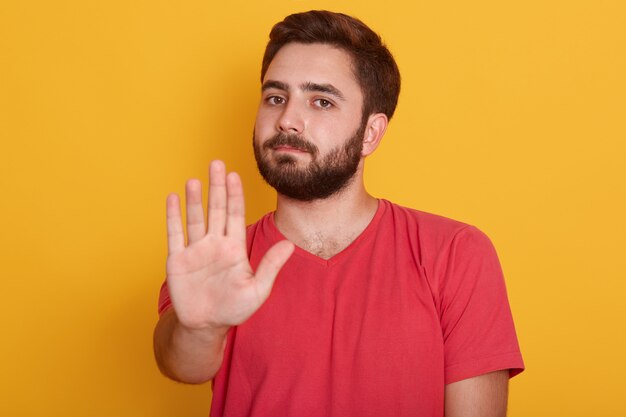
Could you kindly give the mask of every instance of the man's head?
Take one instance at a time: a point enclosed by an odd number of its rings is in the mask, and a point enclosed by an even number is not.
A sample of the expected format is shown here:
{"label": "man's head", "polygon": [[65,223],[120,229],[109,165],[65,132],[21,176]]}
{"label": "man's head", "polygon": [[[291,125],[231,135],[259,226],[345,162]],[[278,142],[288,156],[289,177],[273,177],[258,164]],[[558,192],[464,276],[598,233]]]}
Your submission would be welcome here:
{"label": "man's head", "polygon": [[255,126],[254,149],[259,169],[265,180],[284,196],[303,201],[326,198],[345,188],[351,182],[362,163],[362,158],[370,154],[377,146],[397,103],[400,79],[395,62],[377,35],[358,20],[341,14],[313,11],[289,16],[273,28],[263,61],[262,76],[262,97]]}
{"label": "man's head", "polygon": [[316,10],[290,15],[273,27],[270,33],[270,40],[267,45],[263,58],[261,72],[262,83],[268,68],[277,52],[285,45],[291,43],[301,43],[306,44],[317,43],[330,45],[342,49],[350,55],[354,74],[362,90],[364,99],[363,108],[363,119],[374,113],[384,113],[389,120],[393,115],[397,104],[401,82],[399,70],[392,55],[382,42],[381,38],[361,21],[353,17],[344,14],[325,11]]}

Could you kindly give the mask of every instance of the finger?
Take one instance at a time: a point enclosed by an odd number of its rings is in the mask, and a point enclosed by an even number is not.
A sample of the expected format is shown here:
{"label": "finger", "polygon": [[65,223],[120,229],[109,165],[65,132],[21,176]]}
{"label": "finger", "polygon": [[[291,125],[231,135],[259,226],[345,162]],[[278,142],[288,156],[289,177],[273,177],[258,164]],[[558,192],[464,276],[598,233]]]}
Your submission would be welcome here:
{"label": "finger", "polygon": [[202,185],[200,181],[196,179],[193,179],[186,182],[186,202],[187,224],[188,243],[190,244],[201,239],[206,234],[206,230],[204,218],[204,213],[202,205]]}
{"label": "finger", "polygon": [[264,299],[268,297],[277,275],[280,270],[288,260],[295,248],[294,244],[286,240],[284,240],[277,243],[269,249],[261,260],[256,270],[255,277],[259,289],[259,293]]}
{"label": "finger", "polygon": [[227,218],[226,233],[230,236],[236,239],[245,240],[246,236],[245,215],[245,210],[243,190],[240,177],[237,173],[232,172],[228,174],[226,179],[227,189]]}
{"label": "finger", "polygon": [[210,182],[208,202],[208,233],[215,235],[223,235],[225,230],[226,218],[226,206],[227,202],[225,181],[226,173],[224,162],[215,160],[210,164]]}
{"label": "finger", "polygon": [[185,247],[185,241],[182,224],[180,204],[179,198],[177,194],[173,193],[167,196],[166,210],[168,243],[168,254],[171,255],[183,251]]}

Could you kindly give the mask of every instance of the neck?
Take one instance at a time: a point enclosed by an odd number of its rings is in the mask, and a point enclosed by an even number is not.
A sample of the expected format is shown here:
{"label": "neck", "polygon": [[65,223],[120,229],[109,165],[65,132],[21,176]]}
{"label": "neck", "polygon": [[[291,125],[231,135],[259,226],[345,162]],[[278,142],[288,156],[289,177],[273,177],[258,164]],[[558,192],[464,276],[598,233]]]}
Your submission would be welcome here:
{"label": "neck", "polygon": [[275,222],[282,234],[299,247],[320,257],[328,259],[338,253],[346,247],[363,232],[372,219],[378,207],[378,200],[367,193],[364,186],[361,172],[357,172],[351,183],[339,192],[327,198],[305,202],[291,199],[282,195],[278,194]]}

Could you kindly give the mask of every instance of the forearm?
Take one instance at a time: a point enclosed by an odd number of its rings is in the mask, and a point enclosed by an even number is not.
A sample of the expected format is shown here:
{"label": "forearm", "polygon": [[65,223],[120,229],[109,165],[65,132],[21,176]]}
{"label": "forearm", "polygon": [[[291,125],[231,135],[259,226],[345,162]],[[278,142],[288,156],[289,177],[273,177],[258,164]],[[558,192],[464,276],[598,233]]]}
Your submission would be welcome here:
{"label": "forearm", "polygon": [[171,308],[160,317],[154,332],[154,350],[157,363],[162,373],[173,380],[186,383],[197,384],[211,380],[220,368],[222,362],[226,337],[226,330],[215,330],[211,329],[201,330],[188,329],[180,324],[173,308]]}

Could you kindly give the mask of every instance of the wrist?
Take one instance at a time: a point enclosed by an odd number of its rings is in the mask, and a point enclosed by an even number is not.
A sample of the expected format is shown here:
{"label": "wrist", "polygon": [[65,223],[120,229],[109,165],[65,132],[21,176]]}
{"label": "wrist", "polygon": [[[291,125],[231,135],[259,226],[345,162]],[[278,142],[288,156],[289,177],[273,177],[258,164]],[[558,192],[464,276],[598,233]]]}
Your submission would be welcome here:
{"label": "wrist", "polygon": [[183,323],[179,320],[177,320],[177,325],[174,330],[174,337],[192,338],[205,343],[215,343],[216,340],[222,340],[226,338],[226,335],[231,326],[207,324],[196,326],[190,326]]}

